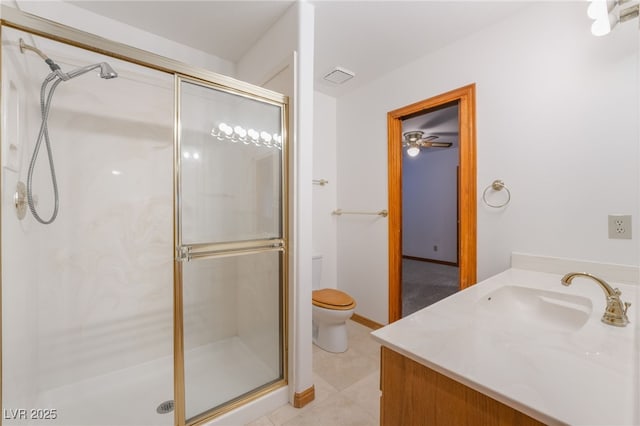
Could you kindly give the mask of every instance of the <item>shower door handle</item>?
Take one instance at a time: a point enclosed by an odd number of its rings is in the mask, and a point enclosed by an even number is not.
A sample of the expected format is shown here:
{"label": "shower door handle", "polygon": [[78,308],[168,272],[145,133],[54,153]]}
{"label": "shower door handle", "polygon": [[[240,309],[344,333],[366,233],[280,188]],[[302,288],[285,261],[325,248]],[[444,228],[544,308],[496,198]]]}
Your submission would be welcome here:
{"label": "shower door handle", "polygon": [[267,240],[261,240],[227,243],[201,244],[185,245],[178,247],[176,257],[177,261],[190,261],[196,259],[200,259],[218,257],[225,257],[243,254],[251,254],[274,251],[284,251],[285,247],[284,240],[280,239],[271,239]]}
{"label": "shower door handle", "polygon": [[188,246],[180,246],[182,247],[177,247],[176,254],[176,260],[179,261],[188,261],[190,260],[189,251],[190,247]]}

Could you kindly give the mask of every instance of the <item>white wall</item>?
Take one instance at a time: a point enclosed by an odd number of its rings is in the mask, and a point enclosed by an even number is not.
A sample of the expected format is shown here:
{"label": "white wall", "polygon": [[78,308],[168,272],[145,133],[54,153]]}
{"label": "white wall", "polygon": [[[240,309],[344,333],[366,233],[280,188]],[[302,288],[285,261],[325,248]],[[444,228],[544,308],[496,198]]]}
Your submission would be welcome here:
{"label": "white wall", "polygon": [[313,179],[327,179],[329,183],[323,186],[313,184],[313,230],[312,235],[314,255],[323,255],[321,286],[335,288],[337,284],[337,251],[336,230],[338,217],[330,213],[337,208],[337,186],[336,139],[336,99],[318,92],[314,93],[314,127],[313,150]]}
{"label": "white wall", "polygon": [[304,0],[293,4],[282,17],[237,63],[237,78],[281,92],[289,97],[291,114],[290,119],[289,173],[290,181],[289,193],[290,209],[290,256],[289,292],[290,303],[290,377],[291,387],[290,401],[295,392],[302,392],[313,386],[312,363],[311,317],[311,259],[313,254],[312,239],[312,198],[310,188],[312,179],[313,133],[313,109],[314,105],[313,78],[315,8]]}
{"label": "white wall", "polygon": [[[285,13],[243,56],[236,64],[237,78],[257,85],[263,85],[288,64],[290,56],[293,52],[299,50],[299,32],[300,6],[294,3]],[[284,93],[293,97],[294,93]]]}
{"label": "white wall", "polygon": [[[480,280],[507,268],[511,251],[633,265],[638,265],[638,240],[607,240],[607,213],[625,213],[634,215],[634,226],[638,225],[638,138],[637,23],[623,24],[607,37],[595,38],[588,32],[591,24],[582,2],[533,3],[511,18],[398,69],[338,100],[338,203],[364,209],[379,209],[387,206],[386,112],[474,82],[477,86],[478,276]],[[351,293],[358,302],[358,313],[379,322],[387,323],[388,299],[388,243],[387,220],[340,221],[338,227],[339,287]],[[497,178],[503,179],[513,194],[509,207],[498,210],[483,206],[481,199],[483,189]],[[368,129],[368,138],[361,138],[362,129]]]}
{"label": "white wall", "polygon": [[403,256],[408,256],[457,263],[457,180],[458,148],[446,149],[423,149],[417,157],[408,156],[405,149],[403,155],[402,198]]}
{"label": "white wall", "polygon": [[231,62],[193,48],[156,35],[134,27],[75,6],[60,0],[35,1],[25,0],[14,0],[20,10],[50,20],[118,42],[154,53],[192,65],[204,68],[224,75],[233,76],[235,72],[235,65]]}

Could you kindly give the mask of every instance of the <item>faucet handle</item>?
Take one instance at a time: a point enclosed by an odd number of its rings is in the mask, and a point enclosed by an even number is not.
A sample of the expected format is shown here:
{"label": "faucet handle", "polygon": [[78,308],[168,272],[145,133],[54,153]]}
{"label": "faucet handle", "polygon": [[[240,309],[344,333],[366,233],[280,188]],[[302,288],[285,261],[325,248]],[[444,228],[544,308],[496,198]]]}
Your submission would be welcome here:
{"label": "faucet handle", "polygon": [[605,294],[607,302],[605,311],[602,317],[602,322],[609,325],[623,327],[629,323],[626,313],[631,303],[621,301],[621,291],[617,288],[613,289],[610,285],[603,280],[591,274],[582,272],[572,272],[567,274],[561,279],[561,283],[566,286],[570,285],[573,279],[577,276],[582,276],[590,278],[600,285]]}

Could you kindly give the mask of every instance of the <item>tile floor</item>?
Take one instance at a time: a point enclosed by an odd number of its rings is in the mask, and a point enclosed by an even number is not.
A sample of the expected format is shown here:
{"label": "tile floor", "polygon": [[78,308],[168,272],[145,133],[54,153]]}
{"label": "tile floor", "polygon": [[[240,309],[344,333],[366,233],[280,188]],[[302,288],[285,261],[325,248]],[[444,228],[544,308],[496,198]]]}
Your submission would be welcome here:
{"label": "tile floor", "polygon": [[313,363],[315,394],[315,400],[301,409],[297,409],[289,405],[284,406],[248,424],[248,426],[379,426],[379,376],[380,346],[369,334],[371,329],[349,320],[347,324],[349,339],[349,348],[345,353],[339,354],[328,353],[313,345]]}

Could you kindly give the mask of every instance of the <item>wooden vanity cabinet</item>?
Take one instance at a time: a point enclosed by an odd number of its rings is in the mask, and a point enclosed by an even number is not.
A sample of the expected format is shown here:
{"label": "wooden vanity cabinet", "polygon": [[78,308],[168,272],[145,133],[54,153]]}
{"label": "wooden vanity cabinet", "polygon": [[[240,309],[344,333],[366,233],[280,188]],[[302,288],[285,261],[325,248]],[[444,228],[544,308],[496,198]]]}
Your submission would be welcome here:
{"label": "wooden vanity cabinet", "polygon": [[478,426],[517,426],[542,425],[544,424],[520,412],[404,356],[382,345],[381,352],[381,375],[380,386],[382,393],[380,403],[381,414],[380,419],[382,426],[455,426],[459,425]]}

